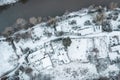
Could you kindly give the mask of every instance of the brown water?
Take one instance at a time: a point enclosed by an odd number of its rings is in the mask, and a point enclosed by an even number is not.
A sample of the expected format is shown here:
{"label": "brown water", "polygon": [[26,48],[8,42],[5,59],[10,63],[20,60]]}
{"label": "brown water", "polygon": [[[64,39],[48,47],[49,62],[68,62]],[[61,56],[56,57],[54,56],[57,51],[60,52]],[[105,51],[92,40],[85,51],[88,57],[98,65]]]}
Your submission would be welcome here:
{"label": "brown water", "polygon": [[108,6],[108,4],[112,3],[110,2],[115,2],[119,4],[120,2],[120,0],[22,0],[26,2],[20,3],[22,2],[20,2],[13,5],[6,6],[4,7],[0,7],[0,32],[4,30],[6,26],[7,27],[11,25],[15,22],[17,18],[21,17],[22,18],[28,19],[29,17],[36,16],[34,17],[40,16],[44,17],[49,16],[59,16],[63,14],[66,10],[69,11],[76,11],[81,9],[82,8],[86,8],[93,4],[97,5]]}

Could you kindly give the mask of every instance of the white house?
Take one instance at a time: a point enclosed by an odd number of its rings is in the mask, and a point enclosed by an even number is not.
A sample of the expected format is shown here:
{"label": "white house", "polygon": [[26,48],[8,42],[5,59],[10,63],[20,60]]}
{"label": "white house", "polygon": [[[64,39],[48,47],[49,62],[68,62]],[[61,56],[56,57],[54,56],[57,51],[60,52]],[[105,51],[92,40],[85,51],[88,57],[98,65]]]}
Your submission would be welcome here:
{"label": "white house", "polygon": [[64,49],[60,50],[60,51],[58,55],[58,59],[61,61],[66,64],[70,62],[70,60],[68,56],[66,51]]}
{"label": "white house", "polygon": [[40,49],[42,50],[39,50],[33,53],[28,56],[29,64],[33,67],[38,70],[46,69],[47,68],[51,68],[52,67],[52,63],[50,58],[49,55],[44,53],[44,50]]}

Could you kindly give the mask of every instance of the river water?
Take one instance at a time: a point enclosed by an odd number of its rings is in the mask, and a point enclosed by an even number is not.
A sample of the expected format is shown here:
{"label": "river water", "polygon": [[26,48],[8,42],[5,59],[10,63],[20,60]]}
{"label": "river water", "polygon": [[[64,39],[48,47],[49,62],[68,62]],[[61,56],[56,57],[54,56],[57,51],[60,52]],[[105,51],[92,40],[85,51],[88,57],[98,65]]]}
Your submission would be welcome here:
{"label": "river water", "polygon": [[118,5],[120,4],[120,0],[23,0],[23,2],[19,2],[15,4],[7,6],[1,7],[0,8],[0,32],[2,32],[5,28],[6,27],[10,26],[10,25],[14,24],[17,18],[23,18],[27,19],[34,16],[36,17],[40,16],[42,17],[51,16],[55,17],[53,16],[60,16],[66,11],[76,11],[81,9],[82,8],[86,8],[93,4],[98,5],[107,6],[112,2],[118,3]]}

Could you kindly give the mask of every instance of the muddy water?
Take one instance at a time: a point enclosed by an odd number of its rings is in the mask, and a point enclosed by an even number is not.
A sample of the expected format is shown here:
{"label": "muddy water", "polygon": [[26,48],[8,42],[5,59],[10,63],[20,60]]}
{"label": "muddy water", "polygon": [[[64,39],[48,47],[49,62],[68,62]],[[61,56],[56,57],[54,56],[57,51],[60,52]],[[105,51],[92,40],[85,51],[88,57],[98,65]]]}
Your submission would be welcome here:
{"label": "muddy water", "polygon": [[66,10],[69,11],[76,11],[82,8],[88,7],[89,6],[93,4],[98,5],[106,6],[112,2],[117,2],[119,6],[120,0],[22,0],[25,2],[20,2],[13,5],[2,7],[0,7],[0,32],[4,30],[5,28],[6,27],[11,25],[15,22],[17,18],[21,17],[22,18],[28,19],[29,17],[36,16],[34,17],[41,16],[43,17],[48,16],[53,16],[62,15]]}

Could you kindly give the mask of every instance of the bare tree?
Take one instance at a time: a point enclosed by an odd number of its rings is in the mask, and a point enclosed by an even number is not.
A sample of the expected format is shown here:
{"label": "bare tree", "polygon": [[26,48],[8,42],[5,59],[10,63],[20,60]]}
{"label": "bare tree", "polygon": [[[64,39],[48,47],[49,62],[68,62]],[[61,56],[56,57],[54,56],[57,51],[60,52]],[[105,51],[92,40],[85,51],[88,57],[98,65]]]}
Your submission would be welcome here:
{"label": "bare tree", "polygon": [[2,33],[3,36],[7,37],[11,35],[13,32],[14,34],[14,29],[11,27],[7,27]]}
{"label": "bare tree", "polygon": [[105,14],[103,12],[101,13],[97,13],[94,19],[95,20],[97,24],[101,25],[105,18]]}
{"label": "bare tree", "polygon": [[112,2],[109,4],[109,8],[113,10],[118,7],[118,4],[114,2]]}

